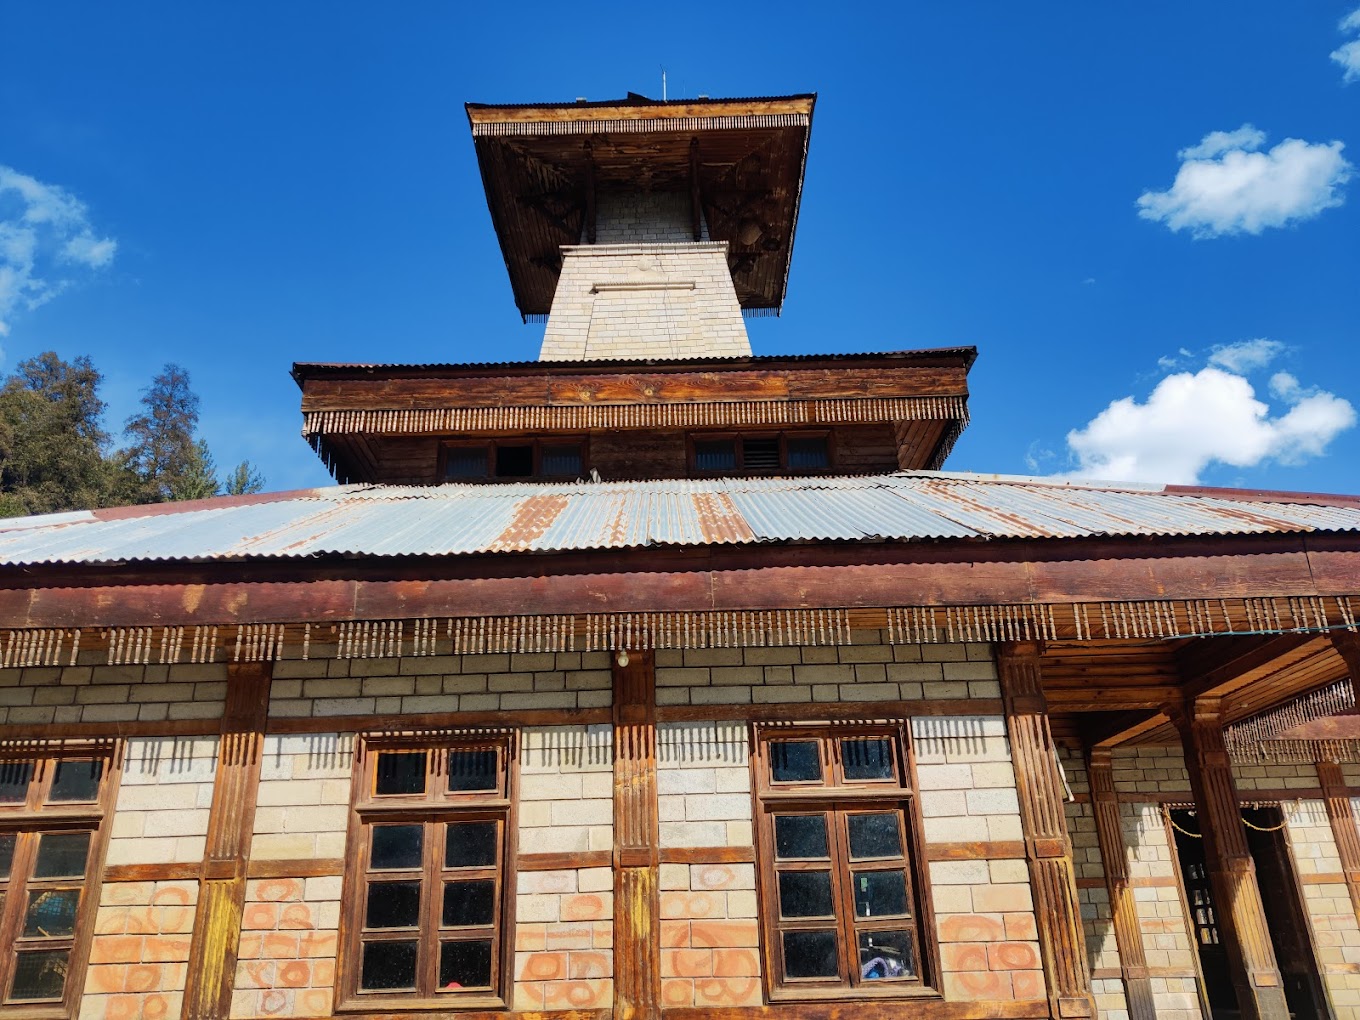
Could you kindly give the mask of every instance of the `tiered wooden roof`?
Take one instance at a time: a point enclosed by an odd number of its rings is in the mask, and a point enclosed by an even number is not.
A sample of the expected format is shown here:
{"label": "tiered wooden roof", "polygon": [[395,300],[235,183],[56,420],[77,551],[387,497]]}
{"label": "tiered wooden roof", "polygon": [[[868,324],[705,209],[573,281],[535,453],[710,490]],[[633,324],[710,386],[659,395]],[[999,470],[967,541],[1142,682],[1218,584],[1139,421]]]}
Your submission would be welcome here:
{"label": "tiered wooden roof", "polygon": [[665,102],[630,94],[624,101],[510,105],[466,105],[492,218],[508,269],[517,306],[525,317],[549,313],[561,267],[560,246],[593,242],[595,197],[602,191],[674,191],[690,196],[697,240],[700,210],[712,239],[729,243],[729,263],[742,309],[778,311],[784,299],[805,166],[815,95],[744,99],[699,99]]}

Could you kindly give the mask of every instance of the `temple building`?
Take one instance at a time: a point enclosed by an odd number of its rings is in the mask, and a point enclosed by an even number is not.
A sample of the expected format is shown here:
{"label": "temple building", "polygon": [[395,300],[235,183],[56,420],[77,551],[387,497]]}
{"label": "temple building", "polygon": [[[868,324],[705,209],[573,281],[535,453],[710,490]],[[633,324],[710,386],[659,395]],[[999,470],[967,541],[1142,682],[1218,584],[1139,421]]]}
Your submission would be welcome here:
{"label": "temple building", "polygon": [[335,477],[335,487],[0,521],[0,1020],[197,1020],[454,1015],[482,1020],[843,1020],[1346,1018],[1360,1016],[1360,723],[1352,681],[1360,675],[1360,497],[1047,480],[945,471],[946,457],[967,423],[972,347],[791,357],[752,352],[745,319],[783,308],[816,98],[626,100],[466,108],[493,225],[521,317],[546,322],[539,361],[471,364],[296,364],[305,437]]}

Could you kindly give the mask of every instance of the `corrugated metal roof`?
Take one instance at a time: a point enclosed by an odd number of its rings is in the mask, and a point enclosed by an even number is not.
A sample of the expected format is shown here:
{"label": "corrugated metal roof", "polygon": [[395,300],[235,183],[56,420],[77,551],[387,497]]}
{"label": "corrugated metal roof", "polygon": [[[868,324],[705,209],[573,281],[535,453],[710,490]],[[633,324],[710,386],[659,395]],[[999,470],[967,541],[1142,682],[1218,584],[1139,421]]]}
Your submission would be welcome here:
{"label": "corrugated metal roof", "polygon": [[1200,489],[1175,491],[1147,486],[1102,487],[1037,479],[905,471],[887,476],[668,480],[641,482],[525,483],[423,487],[352,485],[287,493],[0,521],[0,565],[268,559],[319,556],[430,556],[529,551],[537,552],[772,542],[1225,535],[1360,530],[1360,498]]}

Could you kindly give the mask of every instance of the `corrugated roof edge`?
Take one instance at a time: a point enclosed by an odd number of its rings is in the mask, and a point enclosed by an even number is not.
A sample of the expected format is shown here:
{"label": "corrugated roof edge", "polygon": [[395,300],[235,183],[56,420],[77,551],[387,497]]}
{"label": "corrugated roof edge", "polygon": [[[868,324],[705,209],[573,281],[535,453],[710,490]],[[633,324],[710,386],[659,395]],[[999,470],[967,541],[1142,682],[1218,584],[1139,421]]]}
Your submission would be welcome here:
{"label": "corrugated roof edge", "polygon": [[[441,486],[393,485],[360,483],[154,504],[148,504],[0,519],[0,532],[102,521],[112,521],[307,499],[335,499],[360,493],[424,499],[441,490],[494,490],[500,483],[466,483],[451,483]],[[792,480],[805,480],[810,488],[822,488],[841,480],[885,478],[918,478],[1108,492],[1135,492],[1232,500],[1331,506],[1360,507],[1360,495],[1335,494],[1071,479],[1057,479],[1036,476],[934,471],[903,471],[882,475],[794,476]],[[548,492],[555,489],[582,485],[623,486],[677,481],[692,484],[710,479],[652,479],[627,481],[581,482],[535,482],[520,480],[503,483],[507,486],[540,488]],[[789,481],[785,478],[715,479],[711,481]]]}
{"label": "corrugated roof edge", "polygon": [[960,357],[968,369],[976,360],[978,351],[975,346],[950,347],[870,352],[776,355],[748,355],[683,359],[631,359],[615,360],[478,362],[460,363],[380,363],[294,362],[290,374],[300,385],[304,375],[330,371],[383,370],[387,371],[496,370],[550,371],[555,374],[585,370],[645,368],[657,370],[682,372],[690,365],[708,367],[785,362],[846,361],[868,361],[885,358],[902,359],[940,357]]}

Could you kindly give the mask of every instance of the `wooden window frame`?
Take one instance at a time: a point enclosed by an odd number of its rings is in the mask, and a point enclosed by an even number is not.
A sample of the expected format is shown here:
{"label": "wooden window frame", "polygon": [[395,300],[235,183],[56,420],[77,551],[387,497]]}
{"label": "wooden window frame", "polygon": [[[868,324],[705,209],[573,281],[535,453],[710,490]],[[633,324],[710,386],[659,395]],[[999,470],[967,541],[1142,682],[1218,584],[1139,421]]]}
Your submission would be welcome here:
{"label": "wooden window frame", "polygon": [[[518,733],[512,729],[411,734],[371,734],[358,737],[353,773],[338,964],[336,1012],[377,1014],[390,1012],[494,1010],[509,1009],[513,988],[517,834]],[[442,926],[436,914],[447,870],[442,859],[443,841],[436,837],[448,823],[494,820],[500,823],[499,851],[494,865],[459,872],[472,882],[493,876],[497,883],[493,921],[488,930],[492,944],[491,990],[436,992]],[[371,876],[384,877],[368,868],[371,841],[369,835],[375,824],[402,823],[424,825],[424,854],[418,877],[423,889],[419,928],[365,930],[366,892]],[[416,990],[360,990],[363,947],[369,941],[409,941],[413,937],[418,943]],[[497,789],[493,792],[446,792],[443,767],[449,751],[493,749],[498,753]],[[425,793],[378,795],[375,791],[377,762],[383,752],[426,752]]]}
{"label": "wooden window frame", "polygon": [[[800,477],[835,473],[834,447],[831,429],[789,429],[756,432],[718,431],[711,432],[695,431],[686,433],[686,459],[688,472],[691,476],[706,477],[718,477],[728,474],[757,477],[795,474]],[[788,461],[788,439],[822,439],[826,441],[827,465],[820,468],[790,468]],[[732,441],[734,445],[734,466],[729,472],[724,470],[702,470],[697,466],[696,443],[718,441]],[[745,440],[777,439],[779,464],[776,468],[748,469],[745,465]]]}
{"label": "wooden window frame", "polygon": [[[507,483],[537,481],[572,481],[589,475],[589,448],[588,437],[580,435],[569,435],[560,437],[502,437],[480,440],[445,440],[440,444],[437,468],[437,476],[441,484],[468,484]],[[449,451],[454,449],[477,449],[487,451],[488,475],[481,477],[449,478],[446,473]],[[542,447],[572,445],[580,447],[581,465],[578,473],[547,475],[542,473]],[[530,475],[511,477],[497,477],[496,472],[497,449],[501,446],[532,447],[533,471]]]}
{"label": "wooden window frame", "polygon": [[[907,722],[875,724],[755,723],[751,726],[753,783],[752,791],[757,857],[757,890],[767,1002],[811,1002],[895,999],[923,1000],[940,999],[939,976],[941,972],[919,801],[916,793],[914,752]],[[901,819],[903,868],[908,884],[909,919],[886,918],[882,924],[855,917],[850,876],[862,870],[882,870],[850,864],[841,819],[859,811],[897,810]],[[780,919],[778,875],[783,870],[826,870],[832,870],[832,890],[842,975],[835,980],[783,978],[781,932],[788,930],[826,930],[827,922]],[[870,981],[851,977],[852,955],[857,952],[857,933],[862,930],[914,929],[918,976],[915,980]],[[776,862],[774,848],[774,814],[822,811],[828,820],[829,865],[811,869],[793,860]],[[895,776],[890,780],[848,781],[838,754],[841,739],[886,738],[894,750]],[[816,740],[822,771],[821,782],[773,783],[769,748],[780,740]]]}
{"label": "wooden window frame", "polygon": [[[0,922],[0,1016],[37,1020],[63,1020],[77,1016],[84,988],[99,901],[114,800],[119,784],[120,757],[117,746],[109,742],[72,740],[53,746],[32,745],[18,748],[0,748],[0,765],[31,764],[32,768],[24,803],[0,804],[0,832],[17,836],[10,874],[0,884],[6,895]],[[28,892],[46,887],[71,887],[76,880],[60,878],[40,879],[31,874],[42,834],[90,832],[90,841],[72,935],[49,938],[23,937],[23,923]],[[59,1000],[13,1000],[9,998],[17,958],[24,950],[69,951],[66,980]],[[50,803],[46,801],[60,761],[100,760],[104,765],[94,800]]]}

